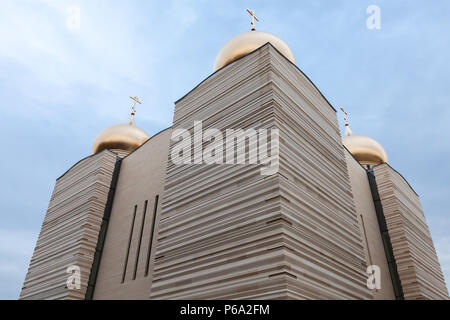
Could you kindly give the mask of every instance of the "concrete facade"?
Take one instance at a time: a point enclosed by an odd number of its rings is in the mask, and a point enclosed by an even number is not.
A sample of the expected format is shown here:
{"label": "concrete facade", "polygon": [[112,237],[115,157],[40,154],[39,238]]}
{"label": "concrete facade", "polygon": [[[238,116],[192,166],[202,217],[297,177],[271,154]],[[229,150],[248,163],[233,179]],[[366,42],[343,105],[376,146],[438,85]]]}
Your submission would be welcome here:
{"label": "concrete facade", "polygon": [[[108,150],[83,160],[58,179],[20,298],[25,299],[351,299],[395,299],[392,277],[366,170],[343,147],[335,110],[310,80],[269,43],[217,71],[175,103],[173,126],[152,137],[135,151],[121,159],[116,184],[113,175],[117,156]],[[448,299],[445,284],[418,198],[406,182],[395,175],[386,164],[374,168],[405,299]],[[203,129],[279,129],[279,171],[272,175],[261,175],[261,164],[232,165],[220,164],[175,165],[171,160],[171,152],[176,144],[170,137],[176,128],[193,131],[194,122],[202,120]],[[64,288],[67,277],[65,269],[68,264],[82,264],[82,290],[73,292]],[[366,268],[375,264],[381,269],[381,289],[368,290]],[[57,205],[79,195],[85,198],[80,220],[75,209]],[[88,240],[90,250],[72,251],[72,243],[84,243]],[[56,252],[64,263],[53,263]],[[80,230],[69,237],[63,232],[67,231]],[[82,183],[90,176],[90,189]],[[417,238],[426,243],[419,247]],[[115,197],[108,200],[110,190]],[[413,248],[405,254],[403,248]],[[398,220],[406,221],[399,227]]]}
{"label": "concrete facade", "polygon": [[145,144],[122,160],[114,201],[94,292],[93,299],[145,299],[149,297],[153,271],[155,239],[158,232],[158,225],[154,222],[159,220],[160,206],[159,200],[163,193],[165,182],[165,175],[171,129],[169,128],[148,140]]}
{"label": "concrete facade", "polygon": [[377,220],[376,212],[372,195],[367,175],[367,171],[353,158],[351,154],[347,150],[346,155],[347,165],[350,179],[353,197],[354,200],[364,248],[366,263],[368,266],[375,265],[380,267],[381,275],[381,289],[372,290],[374,300],[392,300],[396,298],[393,290],[392,281],[380,232],[379,224]]}
{"label": "concrete facade", "polygon": [[404,178],[387,164],[383,164],[374,167],[374,171],[392,245],[400,279],[402,284],[405,299],[448,299],[448,293],[442,272],[421,204],[419,197]]}
{"label": "concrete facade", "polygon": [[[75,165],[57,180],[30,264],[19,299],[84,299],[102,222],[117,157],[115,153],[106,150],[82,160]],[[67,269],[73,266],[80,267],[80,288],[69,289],[66,282],[73,272]]]}
{"label": "concrete facade", "polygon": [[176,103],[173,128],[192,128],[194,121],[203,120],[203,130],[210,128],[278,128],[280,132],[280,171],[272,176],[262,176],[257,165],[238,166],[216,165],[181,166],[169,164],[161,217],[151,298],[159,299],[370,299],[366,283],[364,254],[348,178],[344,154],[335,111],[306,77],[269,44],[256,51],[215,73],[186,96]]}

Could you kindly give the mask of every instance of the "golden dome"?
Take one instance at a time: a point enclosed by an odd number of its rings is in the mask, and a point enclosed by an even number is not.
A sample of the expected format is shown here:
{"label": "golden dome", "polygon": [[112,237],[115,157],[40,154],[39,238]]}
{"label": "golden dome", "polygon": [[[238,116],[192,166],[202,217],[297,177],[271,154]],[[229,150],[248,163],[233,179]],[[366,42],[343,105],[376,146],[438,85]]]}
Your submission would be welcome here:
{"label": "golden dome", "polygon": [[129,154],[147,141],[150,137],[146,132],[137,126],[135,124],[134,118],[136,110],[136,103],[142,104],[137,97],[130,97],[134,102],[130,119],[128,123],[113,125],[101,131],[95,139],[92,149],[92,153],[94,154],[103,150],[106,149],[122,154]]}
{"label": "golden dome", "polygon": [[214,66],[214,72],[232,62],[264,45],[269,42],[289,60],[295,64],[296,62],[294,55],[286,43],[275,35],[265,32],[253,30],[251,31],[242,33],[229,40],[221,49],[216,58]]}
{"label": "golden dome", "polygon": [[105,129],[98,134],[94,141],[92,149],[92,153],[94,154],[105,149],[110,149],[108,150],[124,153],[129,153],[135,150],[150,138],[150,137],[145,131],[138,127],[133,123],[129,123],[119,124],[113,125]]}
{"label": "golden dome", "polygon": [[342,140],[343,144],[348,150],[356,159],[360,164],[365,165],[375,165],[384,163],[388,162],[387,154],[383,147],[375,140],[371,138],[364,136],[354,135],[351,131],[347,124],[346,128],[346,132],[345,136]]}

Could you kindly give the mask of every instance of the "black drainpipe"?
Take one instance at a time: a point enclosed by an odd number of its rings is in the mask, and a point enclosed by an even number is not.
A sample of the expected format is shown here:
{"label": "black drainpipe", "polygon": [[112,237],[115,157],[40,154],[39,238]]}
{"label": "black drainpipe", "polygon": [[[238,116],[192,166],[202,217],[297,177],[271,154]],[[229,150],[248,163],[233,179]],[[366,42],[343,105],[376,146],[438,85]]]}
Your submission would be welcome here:
{"label": "black drainpipe", "polygon": [[107,230],[110,217],[116,188],[122,160],[121,158],[117,158],[114,169],[110,188],[104,213],[100,230],[94,258],[92,265],[85,297],[85,300],[92,300],[93,296],[99,268],[102,252],[104,245]]}
{"label": "black drainpipe", "polygon": [[378,223],[380,230],[383,244],[387,260],[396,300],[404,300],[404,296],[400,278],[398,273],[397,266],[393,252],[392,244],[389,235],[386,220],[384,214],[374,173],[371,168],[367,168],[367,173],[370,187],[375,207]]}

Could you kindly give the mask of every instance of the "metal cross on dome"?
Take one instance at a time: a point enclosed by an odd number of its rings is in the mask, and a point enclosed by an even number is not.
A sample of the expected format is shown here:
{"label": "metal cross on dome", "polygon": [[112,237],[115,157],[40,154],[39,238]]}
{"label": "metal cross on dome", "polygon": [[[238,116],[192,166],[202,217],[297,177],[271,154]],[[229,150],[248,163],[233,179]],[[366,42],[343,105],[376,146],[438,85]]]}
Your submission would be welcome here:
{"label": "metal cross on dome", "polygon": [[250,14],[252,18],[251,23],[251,29],[252,31],[256,30],[255,25],[255,19],[258,23],[259,21],[259,20],[256,16],[254,11],[252,10],[246,9],[249,14]]}
{"label": "metal cross on dome", "polygon": [[132,109],[131,116],[129,122],[132,126],[134,123],[134,118],[136,111],[136,103],[142,104],[141,100],[140,102],[137,96],[134,97],[130,96],[130,100],[131,98],[134,102]]}
{"label": "metal cross on dome", "polygon": [[138,97],[137,96],[135,97],[130,96],[130,100],[131,98],[134,102],[132,109],[132,116],[134,116],[136,112],[136,103],[142,104],[142,102],[140,102]]}
{"label": "metal cross on dome", "polygon": [[348,114],[345,110],[344,107],[340,107],[340,108],[344,115],[345,126],[348,127],[349,125],[348,120],[347,118]]}

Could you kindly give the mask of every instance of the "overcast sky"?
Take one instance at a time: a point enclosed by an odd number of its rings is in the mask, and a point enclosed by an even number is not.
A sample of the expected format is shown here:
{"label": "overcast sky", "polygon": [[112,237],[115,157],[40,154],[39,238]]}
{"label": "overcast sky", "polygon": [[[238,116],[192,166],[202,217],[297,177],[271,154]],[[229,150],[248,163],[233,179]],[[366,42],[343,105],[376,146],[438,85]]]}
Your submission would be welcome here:
{"label": "overcast sky", "polygon": [[[130,110],[129,95],[138,95],[144,103],[137,108],[136,123],[152,135],[172,124],[174,102],[211,74],[216,54],[228,39],[249,29],[249,17],[245,9],[252,8],[260,19],[256,29],[274,33],[288,43],[296,57],[297,64],[312,80],[336,109],[342,104],[347,108],[353,133],[374,137],[385,147],[392,167],[401,173],[419,194],[448,285],[450,278],[450,217],[449,213],[450,185],[450,89],[450,40],[450,0],[397,0],[207,1],[53,0],[3,0],[0,4],[0,144],[3,154],[0,160],[0,298],[14,299],[18,297],[49,201],[56,178],[82,158],[90,154],[92,142],[99,131],[110,125],[127,121]],[[367,7],[377,4],[381,10],[381,29],[369,30],[366,25]],[[80,14],[79,26],[73,18],[78,7]]]}

